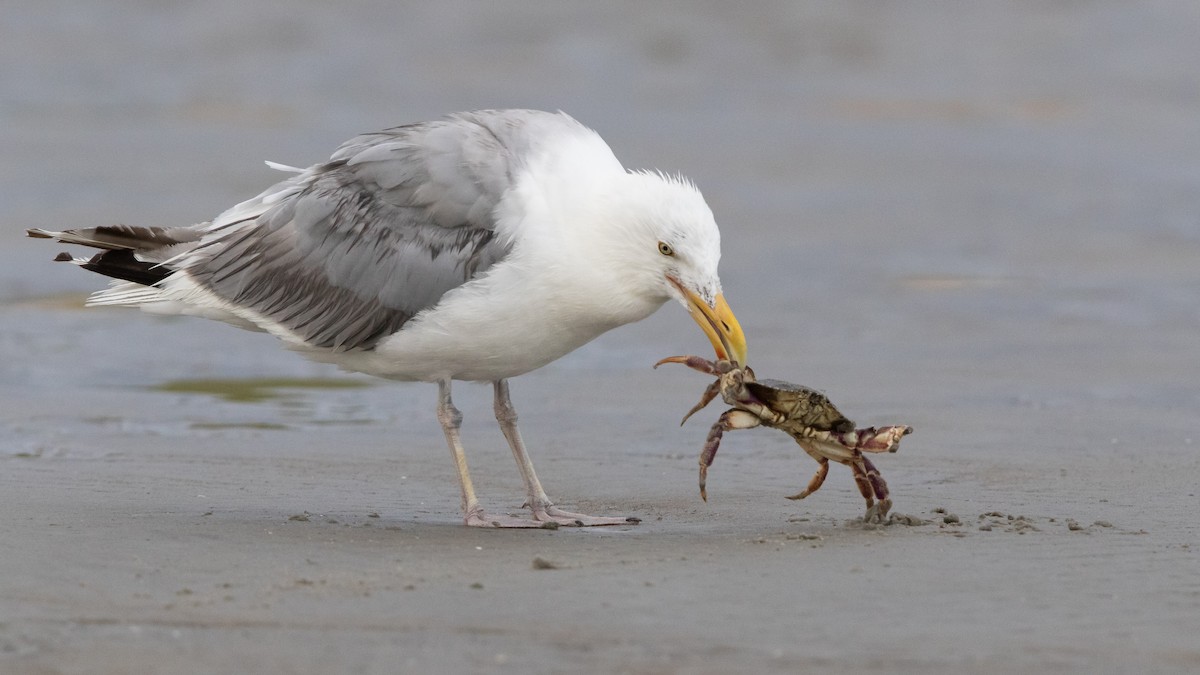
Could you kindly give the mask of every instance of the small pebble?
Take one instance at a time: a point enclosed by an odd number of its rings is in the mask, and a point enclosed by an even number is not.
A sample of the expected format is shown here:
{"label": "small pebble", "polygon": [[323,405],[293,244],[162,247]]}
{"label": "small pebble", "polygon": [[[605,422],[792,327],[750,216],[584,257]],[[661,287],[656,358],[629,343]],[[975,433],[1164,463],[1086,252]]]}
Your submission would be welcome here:
{"label": "small pebble", "polygon": [[954,514],[948,514],[944,516],[943,521],[946,524],[960,524],[960,520],[958,516]]}
{"label": "small pebble", "polygon": [[532,564],[533,569],[538,570],[548,570],[559,569],[559,566],[552,562],[540,557],[534,557]]}
{"label": "small pebble", "polygon": [[985,525],[980,525],[978,529],[982,531],[990,531],[994,528],[989,524],[983,524]]}
{"label": "small pebble", "polygon": [[1070,531],[1078,531],[1084,528],[1076,521],[1072,519],[1067,519],[1067,526]]}
{"label": "small pebble", "polygon": [[1094,522],[1094,526],[1109,528],[1113,527],[1112,523],[1108,521],[1102,520],[1098,520]]}

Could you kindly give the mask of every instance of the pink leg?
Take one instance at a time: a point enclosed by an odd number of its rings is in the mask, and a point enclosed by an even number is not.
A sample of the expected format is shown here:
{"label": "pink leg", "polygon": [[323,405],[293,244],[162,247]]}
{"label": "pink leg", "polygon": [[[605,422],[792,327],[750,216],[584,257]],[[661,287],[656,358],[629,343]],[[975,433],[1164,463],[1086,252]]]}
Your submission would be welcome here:
{"label": "pink leg", "polygon": [[505,379],[494,382],[494,405],[496,417],[503,433],[511,448],[523,480],[527,493],[525,505],[532,510],[533,520],[520,522],[532,522],[532,527],[540,527],[547,524],[573,526],[625,525],[639,523],[640,519],[629,517],[598,517],[561,510],[554,505],[544,491],[525,448],[517,426],[517,414],[510,400],[508,386]]}
{"label": "pink leg", "polygon": [[462,492],[462,504],[465,525],[480,527],[542,527],[543,524],[532,521],[488,514],[480,504],[476,496],[470,476],[459,432],[461,425],[462,416],[459,410],[452,405],[450,380],[441,380],[439,384],[439,400],[437,415],[442,427],[455,462]]}

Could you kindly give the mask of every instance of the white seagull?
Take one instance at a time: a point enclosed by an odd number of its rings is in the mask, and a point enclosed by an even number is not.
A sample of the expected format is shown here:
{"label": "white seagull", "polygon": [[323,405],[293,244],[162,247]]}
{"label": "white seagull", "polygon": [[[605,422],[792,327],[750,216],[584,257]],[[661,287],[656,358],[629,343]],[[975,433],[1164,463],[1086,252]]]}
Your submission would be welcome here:
{"label": "white seagull", "polygon": [[[34,228],[28,235],[104,249],[92,258],[57,257],[115,279],[110,288],[93,294],[88,304],[136,306],[153,313],[200,316],[276,335],[288,348],[346,369],[393,380],[437,382],[437,413],[459,474],[466,525],[492,527],[626,524],[637,519],[587,516],[555,508],[540,484],[519,434],[507,380],[552,362],[611,329],[647,317],[671,298],[684,305],[712,343],[719,358],[745,363],[745,337],[723,296],[718,274],[719,232],[710,209],[692,182],[660,173],[626,170],[598,134],[565,114],[525,110],[487,110],[452,114],[436,121],[406,125],[351,138],[326,161],[303,170],[270,163],[272,167],[297,174],[230,208],[210,222],[176,228],[111,226],[53,232]],[[488,513],[476,498],[459,433],[461,415],[450,400],[452,380],[493,382],[495,415],[516,459],[533,519]]]}

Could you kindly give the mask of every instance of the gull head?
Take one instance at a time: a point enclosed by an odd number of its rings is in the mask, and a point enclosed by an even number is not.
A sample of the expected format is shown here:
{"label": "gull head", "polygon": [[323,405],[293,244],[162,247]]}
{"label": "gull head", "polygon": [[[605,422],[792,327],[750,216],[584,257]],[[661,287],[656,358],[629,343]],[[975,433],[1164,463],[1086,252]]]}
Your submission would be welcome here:
{"label": "gull head", "polygon": [[696,187],[686,179],[649,172],[627,172],[617,182],[609,196],[607,214],[608,226],[601,229],[604,239],[601,247],[609,249],[613,269],[619,270],[621,286],[632,294],[638,294],[659,305],[671,298],[682,304],[710,340],[718,359],[746,364],[746,341],[738,321],[724,298],[718,268],[721,252],[719,231],[711,210]]}

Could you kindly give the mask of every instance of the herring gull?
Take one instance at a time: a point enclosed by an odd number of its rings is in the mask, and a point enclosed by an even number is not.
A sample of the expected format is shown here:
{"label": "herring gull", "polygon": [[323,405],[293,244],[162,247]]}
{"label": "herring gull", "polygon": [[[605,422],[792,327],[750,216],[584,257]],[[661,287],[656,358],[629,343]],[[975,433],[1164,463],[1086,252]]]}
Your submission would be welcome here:
{"label": "herring gull", "polygon": [[[456,464],[466,525],[493,527],[623,524],[637,519],[576,514],[556,508],[541,486],[517,428],[507,380],[545,365],[613,328],[645,318],[672,298],[683,305],[709,338],[719,358],[745,363],[745,336],[724,298],[718,274],[719,232],[709,207],[691,181],[657,172],[626,170],[598,134],[565,114],[525,110],[488,110],[451,114],[439,120],[401,126],[349,139],[327,161],[302,170],[269,162],[271,167],[296,174],[202,224],[172,228],[117,225],[55,232],[33,229],[28,235],[104,249],[91,258],[57,257],[115,279],[109,288],[92,294],[88,305],[136,306],[153,313],[200,316],[275,335],[288,347],[314,359],[386,379],[438,383],[437,415]],[[461,415],[450,399],[453,379],[493,383],[495,415],[522,476],[532,519],[486,512],[475,495],[459,433]]]}

